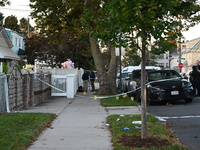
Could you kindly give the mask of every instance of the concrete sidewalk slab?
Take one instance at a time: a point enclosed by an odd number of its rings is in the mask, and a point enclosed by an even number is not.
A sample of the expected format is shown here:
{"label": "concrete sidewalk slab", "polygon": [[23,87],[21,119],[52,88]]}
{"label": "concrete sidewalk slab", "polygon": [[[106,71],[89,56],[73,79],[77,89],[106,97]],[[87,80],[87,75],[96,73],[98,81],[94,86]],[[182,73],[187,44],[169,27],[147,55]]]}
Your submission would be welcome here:
{"label": "concrete sidewalk slab", "polygon": [[[89,91],[86,96],[81,97],[77,96],[73,99],[68,99],[65,97],[54,97],[46,102],[38,106],[33,107],[23,111],[28,112],[34,112],[55,113],[59,116],[52,122],[52,126],[43,131],[38,138],[27,150],[112,150],[111,134],[109,130],[105,125],[106,124],[107,116],[113,114],[140,114],[140,107],[102,107],[100,104],[100,100],[94,100],[92,97],[94,93]],[[83,93],[79,93],[76,95],[83,95]]]}
{"label": "concrete sidewalk slab", "polygon": [[26,112],[35,112],[50,113],[54,113],[58,115],[71,103],[74,99],[69,99],[66,97],[52,97],[51,99],[47,100],[47,101],[42,103],[39,105],[31,107],[22,111]]}

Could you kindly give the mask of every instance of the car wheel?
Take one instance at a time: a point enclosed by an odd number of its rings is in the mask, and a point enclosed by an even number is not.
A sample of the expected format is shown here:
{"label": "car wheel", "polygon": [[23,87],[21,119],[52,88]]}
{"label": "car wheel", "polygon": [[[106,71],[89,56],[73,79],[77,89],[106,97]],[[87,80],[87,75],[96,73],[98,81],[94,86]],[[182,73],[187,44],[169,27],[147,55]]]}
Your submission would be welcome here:
{"label": "car wheel", "polygon": [[193,101],[193,99],[191,98],[187,98],[189,99],[185,99],[185,103],[189,103]]}

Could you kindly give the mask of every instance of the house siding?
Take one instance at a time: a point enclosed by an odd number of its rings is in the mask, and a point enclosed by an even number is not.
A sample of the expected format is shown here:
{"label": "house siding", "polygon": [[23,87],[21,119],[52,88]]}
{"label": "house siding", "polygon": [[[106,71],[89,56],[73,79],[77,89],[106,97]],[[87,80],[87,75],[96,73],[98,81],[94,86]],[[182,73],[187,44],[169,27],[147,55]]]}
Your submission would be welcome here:
{"label": "house siding", "polygon": [[24,37],[22,36],[18,33],[10,29],[6,29],[6,31],[8,35],[8,36],[12,42],[13,46],[11,49],[12,49],[15,54],[18,54],[19,50],[20,49],[24,50],[25,48],[24,43],[25,45],[24,41]]}

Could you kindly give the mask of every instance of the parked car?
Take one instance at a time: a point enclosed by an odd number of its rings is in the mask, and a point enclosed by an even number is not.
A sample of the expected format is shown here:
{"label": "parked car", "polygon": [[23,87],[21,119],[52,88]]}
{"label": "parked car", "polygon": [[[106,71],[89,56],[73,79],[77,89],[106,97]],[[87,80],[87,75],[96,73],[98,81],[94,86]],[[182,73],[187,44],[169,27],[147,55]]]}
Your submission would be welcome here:
{"label": "parked car", "polygon": [[[127,77],[130,72],[123,72],[121,73],[122,85],[122,90],[123,92],[125,90],[125,86],[124,88],[125,84],[125,78]],[[116,85],[119,90],[120,88],[120,73],[117,74]]]}
{"label": "parked car", "polygon": [[187,73],[185,72],[181,72],[180,74],[182,78],[187,79],[189,78]]}
{"label": "parked car", "polygon": [[[141,80],[141,69],[136,69],[138,70],[133,70],[132,73],[127,76],[125,80],[126,80],[125,84],[126,84],[125,86],[127,87],[128,95],[131,96],[135,96],[136,93],[135,92],[136,88],[138,88],[137,84],[139,84]],[[147,68],[146,66],[146,71],[152,71],[156,69],[151,68]]]}
{"label": "parked car", "polygon": [[[188,102],[192,102],[193,99],[195,95],[194,91],[190,82],[187,80],[183,78],[182,78],[180,74],[174,70],[158,70],[156,71],[147,71],[146,73],[147,85],[146,83],[147,91],[147,102],[149,105],[153,103],[153,102],[164,101],[170,101],[185,100],[186,104]],[[135,88],[137,88],[141,86],[140,78],[141,74],[141,70],[138,70],[138,71],[134,73],[133,79],[135,79],[135,80],[131,83],[135,85]],[[135,95],[136,99],[140,100],[140,96],[141,90],[139,89],[140,90],[136,90]]]}

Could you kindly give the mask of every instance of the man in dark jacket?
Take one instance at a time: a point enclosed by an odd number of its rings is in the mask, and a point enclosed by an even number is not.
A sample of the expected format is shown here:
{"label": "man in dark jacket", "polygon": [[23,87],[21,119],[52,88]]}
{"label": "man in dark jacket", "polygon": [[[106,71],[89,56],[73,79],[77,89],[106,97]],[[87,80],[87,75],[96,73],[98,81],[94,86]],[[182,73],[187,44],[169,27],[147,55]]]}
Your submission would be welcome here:
{"label": "man in dark jacket", "polygon": [[193,66],[192,69],[192,71],[190,75],[191,79],[191,82],[195,92],[196,95],[196,92],[199,97],[200,95],[200,73],[197,68],[197,66]]}
{"label": "man in dark jacket", "polygon": [[82,76],[83,84],[84,92],[87,92],[88,88],[88,83],[89,77],[86,71],[84,71],[84,74]]}
{"label": "man in dark jacket", "polygon": [[92,90],[90,91],[95,91],[94,80],[95,82],[95,74],[92,69],[91,71],[90,69],[90,79]]}

